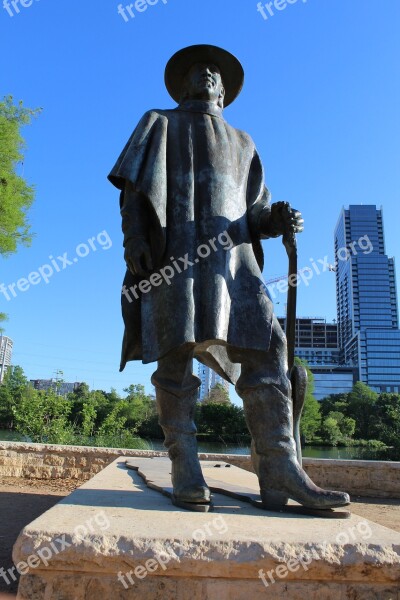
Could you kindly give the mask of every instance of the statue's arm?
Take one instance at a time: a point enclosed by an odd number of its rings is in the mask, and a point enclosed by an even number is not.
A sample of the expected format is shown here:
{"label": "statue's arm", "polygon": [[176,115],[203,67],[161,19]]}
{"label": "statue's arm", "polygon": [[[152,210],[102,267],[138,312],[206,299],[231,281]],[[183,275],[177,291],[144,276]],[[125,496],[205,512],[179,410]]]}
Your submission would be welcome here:
{"label": "statue's arm", "polygon": [[248,184],[248,195],[250,199],[250,206],[248,214],[251,230],[261,239],[275,238],[282,235],[288,231],[292,231],[297,234],[303,230],[303,221],[301,213],[284,202],[279,202],[271,204],[271,195],[264,183],[264,175],[263,168],[258,153],[254,149],[254,154],[250,170]]}
{"label": "statue's arm", "polygon": [[140,237],[148,240],[148,217],[144,198],[141,194],[135,191],[134,187],[130,181],[126,181],[121,200],[122,200],[121,205],[122,229],[124,236],[124,247],[130,239]]}
{"label": "statue's arm", "polygon": [[149,222],[145,199],[141,194],[135,191],[134,187],[130,181],[126,181],[122,194],[121,201],[122,230],[124,235],[123,245],[125,249],[124,257],[128,268],[132,273],[143,276],[147,276],[147,271],[152,269],[152,263],[150,246],[149,241]]}

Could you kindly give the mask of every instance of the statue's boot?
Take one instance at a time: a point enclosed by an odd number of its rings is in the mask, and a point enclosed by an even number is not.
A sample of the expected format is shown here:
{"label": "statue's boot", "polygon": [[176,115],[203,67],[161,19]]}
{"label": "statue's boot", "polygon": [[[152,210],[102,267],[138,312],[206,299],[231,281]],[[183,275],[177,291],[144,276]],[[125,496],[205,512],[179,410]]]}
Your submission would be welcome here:
{"label": "statue's boot", "polygon": [[292,404],[291,399],[280,391],[275,385],[267,385],[254,389],[241,391],[239,395],[243,398],[246,421],[252,437],[252,459],[254,468],[259,478],[262,503],[266,508],[284,506],[290,498],[306,507],[317,509],[325,509],[344,506],[350,503],[349,494],[342,492],[325,490],[315,485],[299,464],[293,434],[293,427]]}
{"label": "statue's boot", "polygon": [[203,477],[197,451],[196,428],[194,420],[197,398],[197,389],[183,397],[179,397],[160,388],[156,388],[156,395],[159,418],[159,422],[164,432],[165,438],[164,444],[167,450],[172,463],[171,475],[174,495],[178,501],[191,503],[210,503],[210,491]]}

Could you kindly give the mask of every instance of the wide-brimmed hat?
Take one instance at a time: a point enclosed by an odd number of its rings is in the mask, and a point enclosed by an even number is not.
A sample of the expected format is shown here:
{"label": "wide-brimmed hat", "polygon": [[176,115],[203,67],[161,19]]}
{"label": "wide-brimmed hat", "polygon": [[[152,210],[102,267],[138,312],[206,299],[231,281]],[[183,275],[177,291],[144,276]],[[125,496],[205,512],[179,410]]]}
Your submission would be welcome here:
{"label": "wide-brimmed hat", "polygon": [[190,68],[197,63],[211,63],[216,65],[220,70],[225,90],[224,106],[231,104],[239,94],[242,88],[244,80],[244,73],[242,65],[236,57],[224,49],[211,45],[193,45],[182,49],[177,52],[171,57],[166,66],[165,73],[165,84],[168,91],[172,98],[178,103],[180,102],[184,79]]}

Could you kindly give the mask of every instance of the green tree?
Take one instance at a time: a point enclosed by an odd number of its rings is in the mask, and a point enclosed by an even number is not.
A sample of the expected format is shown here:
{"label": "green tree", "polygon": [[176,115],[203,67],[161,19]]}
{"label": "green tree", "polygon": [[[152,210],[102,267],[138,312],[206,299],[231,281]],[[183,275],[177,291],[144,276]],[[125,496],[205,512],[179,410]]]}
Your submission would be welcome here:
{"label": "green tree", "polygon": [[[68,398],[71,404],[71,411],[69,418],[72,425],[79,427],[83,427],[83,422],[89,413],[90,412],[93,416],[94,420],[93,424],[93,428],[98,428],[106,417],[111,412],[113,405],[109,401],[104,391],[94,390],[90,391],[89,386],[85,383],[81,383],[76,390],[68,395]],[[90,426],[86,420],[85,429]]]}
{"label": "green tree", "polygon": [[136,428],[127,428],[127,418],[124,414],[128,406],[127,400],[120,400],[113,408],[100,427],[94,441],[95,446],[110,447],[114,446],[128,448],[137,448],[148,449],[149,445],[137,435]]}
{"label": "green tree", "polygon": [[127,426],[139,428],[143,423],[147,422],[155,417],[157,413],[155,398],[146,394],[144,386],[139,384],[140,385],[131,385],[123,391],[128,394],[125,399],[126,403],[126,408],[124,413],[127,418]]}
{"label": "green tree", "polygon": [[400,449],[400,395],[396,394],[382,393],[379,396],[374,406],[374,416],[373,421],[371,424],[371,433],[373,437],[389,445]]}
{"label": "green tree", "polygon": [[314,378],[313,374],[309,368],[307,362],[295,357],[295,364],[306,368],[308,381],[303,411],[300,426],[300,430],[301,436],[304,442],[308,442],[313,441],[314,438],[321,425],[321,412],[320,403],[315,398],[313,394],[314,392]]}
{"label": "green tree", "polygon": [[93,401],[89,400],[83,404],[82,411],[82,416],[81,431],[83,436],[89,438],[93,436],[95,432],[95,423],[97,415],[97,412],[95,404]]}
{"label": "green tree", "polygon": [[348,393],[343,393],[341,394],[333,394],[323,399],[320,403],[322,416],[325,417],[331,412],[337,411],[342,413],[347,416],[348,412]]}
{"label": "green tree", "polygon": [[355,437],[359,439],[372,439],[372,427],[374,419],[375,405],[379,395],[365,384],[361,382],[357,382],[353,387],[352,391],[347,396],[347,415],[355,420]]}
{"label": "green tree", "polygon": [[336,419],[330,416],[328,416],[323,420],[321,428],[321,432],[324,440],[331,445],[336,446],[338,442],[342,441],[342,434],[340,428]]}
{"label": "green tree", "polygon": [[33,442],[42,443],[68,444],[74,441],[74,432],[68,421],[68,417],[71,410],[71,404],[68,399],[58,396],[55,390],[51,389],[44,391],[37,391],[29,385],[23,392],[19,403],[13,405],[13,411],[15,418],[16,426],[16,430],[22,434],[29,437]]}
{"label": "green tree", "polygon": [[29,245],[31,241],[30,227],[27,221],[27,212],[34,199],[34,188],[28,185],[24,178],[17,174],[17,166],[25,160],[23,152],[25,147],[24,140],[21,135],[21,128],[31,122],[32,117],[36,117],[41,109],[26,109],[21,102],[14,104],[12,96],[6,96],[0,103],[0,253],[6,256],[15,252],[19,244]]}
{"label": "green tree", "polygon": [[0,335],[4,333],[5,330],[4,327],[1,326],[1,322],[2,323],[8,320],[8,316],[4,313],[0,312]]}
{"label": "green tree", "polygon": [[0,422],[3,427],[12,429],[14,425],[14,416],[13,407],[21,402],[21,400],[26,389],[30,386],[29,382],[25,376],[23,370],[20,366],[13,366],[8,369],[3,380],[3,385],[0,385]]}
{"label": "green tree", "polygon": [[230,404],[230,400],[228,392],[222,384],[218,383],[210,390],[208,395],[204,398],[202,404],[214,403],[225,404]]}
{"label": "green tree", "polygon": [[227,437],[248,434],[243,409],[233,404],[209,402],[205,404],[202,402],[199,406],[197,420],[199,432],[209,434],[217,438],[223,436]]}
{"label": "green tree", "polygon": [[345,414],[339,411],[331,411],[328,415],[329,418],[333,418],[336,421],[342,436],[342,440],[337,440],[344,442],[348,439],[352,437],[355,431],[356,423],[354,419],[345,416]]}
{"label": "green tree", "polygon": [[340,428],[342,433],[345,438],[352,438],[355,432],[356,425],[356,421],[353,418],[344,416],[339,425]]}

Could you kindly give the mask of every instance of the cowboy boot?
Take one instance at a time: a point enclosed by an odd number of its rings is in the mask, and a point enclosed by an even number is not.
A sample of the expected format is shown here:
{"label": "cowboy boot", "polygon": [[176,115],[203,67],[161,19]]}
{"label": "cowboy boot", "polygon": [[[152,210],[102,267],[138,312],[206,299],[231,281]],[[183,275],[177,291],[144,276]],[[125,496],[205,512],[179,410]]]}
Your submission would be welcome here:
{"label": "cowboy boot", "polygon": [[160,425],[164,432],[165,437],[164,446],[168,449],[168,453],[172,463],[171,476],[174,496],[178,501],[193,503],[210,503],[210,491],[203,477],[197,451],[196,428],[194,421],[194,416],[197,399],[197,390],[193,391],[181,398],[160,388],[156,388],[156,398]]}
{"label": "cowboy boot", "polygon": [[293,435],[293,427],[292,404],[291,399],[284,394],[274,385],[269,385],[254,389],[241,391],[241,395],[243,399],[246,421],[252,437],[252,456],[254,468],[259,479],[262,503],[266,507],[275,507],[285,505],[289,497],[306,507],[316,509],[326,509],[348,505],[350,501],[349,494],[342,492],[325,490],[315,485],[302,468],[298,461],[295,441]]}

